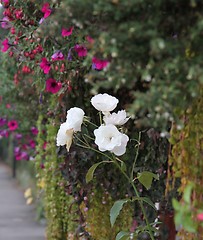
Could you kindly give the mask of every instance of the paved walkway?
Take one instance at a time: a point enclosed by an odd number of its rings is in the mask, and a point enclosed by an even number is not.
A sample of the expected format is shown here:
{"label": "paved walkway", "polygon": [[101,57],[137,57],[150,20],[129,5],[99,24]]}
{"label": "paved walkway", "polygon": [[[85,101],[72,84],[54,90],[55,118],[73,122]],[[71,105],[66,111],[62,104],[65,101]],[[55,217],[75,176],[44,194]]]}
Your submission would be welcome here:
{"label": "paved walkway", "polygon": [[23,193],[18,186],[15,180],[11,179],[11,173],[7,167],[0,162],[0,240],[45,240],[44,228],[34,221],[35,214],[32,207],[26,205]]}

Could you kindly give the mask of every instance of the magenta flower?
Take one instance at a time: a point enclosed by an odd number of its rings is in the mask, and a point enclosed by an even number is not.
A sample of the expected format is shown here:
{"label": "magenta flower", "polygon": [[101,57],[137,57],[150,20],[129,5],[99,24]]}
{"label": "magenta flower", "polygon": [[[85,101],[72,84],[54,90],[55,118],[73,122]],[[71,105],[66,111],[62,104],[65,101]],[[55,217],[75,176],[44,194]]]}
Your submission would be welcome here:
{"label": "magenta flower", "polygon": [[23,151],[20,151],[22,150],[18,147],[15,147],[14,152],[15,158],[17,161],[24,160],[29,160],[29,156],[28,156],[27,152]]}
{"label": "magenta flower", "polygon": [[50,6],[48,2],[44,3],[44,4],[41,9],[42,13],[44,13],[44,17],[43,18],[45,19],[50,16],[51,12],[52,12]]}
{"label": "magenta flower", "polygon": [[0,139],[2,137],[6,137],[6,139],[9,135],[8,131],[6,130],[0,130]]}
{"label": "magenta flower", "polygon": [[22,19],[23,15],[23,10],[21,9],[16,10],[18,9],[15,10],[15,15],[16,19]]}
{"label": "magenta flower", "polygon": [[18,124],[16,120],[12,120],[8,122],[8,126],[10,131],[13,131],[17,129],[18,128]]}
{"label": "magenta flower", "polygon": [[62,52],[60,51],[56,51],[51,57],[53,61],[62,60],[64,60],[64,56]]}
{"label": "magenta flower", "polygon": [[74,28],[75,27],[71,27],[68,29],[62,28],[62,30],[61,34],[63,37],[70,36],[71,35]]}
{"label": "magenta flower", "polygon": [[34,149],[36,145],[35,141],[31,139],[29,142],[29,146]]}
{"label": "magenta flower", "polygon": [[43,73],[48,74],[51,68],[51,63],[49,62],[48,61],[46,58],[42,58],[40,65],[40,68],[45,72]]}
{"label": "magenta flower", "polygon": [[18,133],[16,135],[15,133],[15,137],[18,141],[19,140],[22,138],[22,134]]}
{"label": "magenta flower", "polygon": [[10,24],[9,19],[7,16],[5,18],[4,16],[1,22],[1,26],[3,29],[7,29],[11,28],[12,25]]}
{"label": "magenta flower", "polygon": [[9,4],[9,0],[4,0],[0,1],[4,4],[4,7],[7,7]]}
{"label": "magenta flower", "polygon": [[39,131],[38,130],[36,127],[31,127],[31,131],[33,135],[37,135]]}
{"label": "magenta flower", "polygon": [[91,44],[95,43],[94,42],[94,39],[92,37],[88,36],[87,35],[86,40]]}
{"label": "magenta flower", "polygon": [[2,52],[5,52],[9,49],[10,45],[7,38],[3,41],[2,42],[3,47],[1,49]]}
{"label": "magenta flower", "polygon": [[43,145],[43,149],[45,150],[47,146],[47,142],[44,142]]}
{"label": "magenta flower", "polygon": [[74,48],[74,49],[77,53],[79,57],[85,57],[87,54],[87,48],[85,46],[76,44]]}
{"label": "magenta flower", "polygon": [[95,57],[93,57],[92,60],[92,68],[99,71],[104,69],[104,68],[108,66],[109,62],[110,61],[104,60],[102,60]]}
{"label": "magenta flower", "polygon": [[7,122],[8,121],[4,118],[0,118],[0,127],[4,126]]}
{"label": "magenta flower", "polygon": [[203,221],[203,213],[199,213],[198,215],[197,213],[197,220],[202,221]]}
{"label": "magenta flower", "polygon": [[57,82],[55,79],[51,78],[50,78],[46,80],[46,91],[49,92],[53,93],[54,94],[58,92],[61,88],[62,86],[61,82]]}

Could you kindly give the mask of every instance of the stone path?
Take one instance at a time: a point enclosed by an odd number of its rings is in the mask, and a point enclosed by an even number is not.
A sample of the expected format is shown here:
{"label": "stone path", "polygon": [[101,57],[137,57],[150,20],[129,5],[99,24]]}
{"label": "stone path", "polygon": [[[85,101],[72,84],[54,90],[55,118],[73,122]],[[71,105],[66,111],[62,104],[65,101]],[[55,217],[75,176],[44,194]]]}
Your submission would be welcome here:
{"label": "stone path", "polygon": [[4,164],[0,163],[0,240],[45,240],[45,229],[37,223],[35,221],[35,215],[34,211],[32,207],[26,205],[24,197],[23,192],[18,186],[15,180],[12,179],[11,176],[12,175],[8,168]]}

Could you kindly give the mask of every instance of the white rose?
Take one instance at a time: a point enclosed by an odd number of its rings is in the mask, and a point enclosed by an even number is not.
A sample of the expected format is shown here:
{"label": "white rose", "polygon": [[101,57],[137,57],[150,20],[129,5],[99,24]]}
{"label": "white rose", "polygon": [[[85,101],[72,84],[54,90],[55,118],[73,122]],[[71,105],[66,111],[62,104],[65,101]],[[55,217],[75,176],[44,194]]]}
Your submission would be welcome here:
{"label": "white rose", "polygon": [[109,125],[101,126],[98,129],[94,130],[94,134],[96,138],[95,137],[95,142],[98,146],[99,150],[103,152],[105,151],[109,151],[114,153],[115,155],[120,156],[124,154],[126,150],[126,146],[129,139],[127,135],[123,134],[120,132],[118,130],[114,125],[110,124]]}
{"label": "white rose", "polygon": [[126,111],[124,110],[120,110],[122,111],[118,111],[118,113],[114,113],[107,115],[105,115],[103,119],[105,123],[105,124],[122,125],[124,124],[130,119],[126,117]]}
{"label": "white rose", "polygon": [[68,129],[72,129],[75,131],[73,132],[81,131],[81,127],[83,120],[85,114],[83,110],[79,108],[75,107],[70,109],[67,112],[66,122],[68,123],[69,127]]}
{"label": "white rose", "polygon": [[118,100],[118,99],[112,96],[105,93],[104,94],[100,94],[96,95],[93,97],[92,96],[91,102],[94,107],[99,111],[102,111],[104,115],[107,112],[109,112],[115,109],[119,101]]}
{"label": "white rose", "polygon": [[68,152],[72,143],[73,135],[74,132],[81,131],[81,126],[83,121],[84,115],[85,114],[83,110],[79,108],[75,107],[67,111],[67,121],[61,124],[57,134],[56,143],[57,146],[62,146],[66,145],[67,150]]}
{"label": "white rose", "polygon": [[68,130],[69,126],[67,122],[63,122],[65,123],[62,123],[59,129],[57,134],[57,138],[56,140],[57,144],[55,145],[60,146],[64,146],[65,144],[68,152],[72,143],[73,133],[73,129],[69,129]]}

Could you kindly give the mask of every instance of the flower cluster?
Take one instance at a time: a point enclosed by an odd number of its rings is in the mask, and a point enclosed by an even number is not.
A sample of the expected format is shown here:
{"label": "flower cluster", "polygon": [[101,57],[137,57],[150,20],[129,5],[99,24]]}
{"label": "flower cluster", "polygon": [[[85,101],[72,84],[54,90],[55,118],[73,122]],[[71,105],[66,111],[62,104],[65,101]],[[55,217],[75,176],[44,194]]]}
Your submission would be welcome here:
{"label": "flower cluster", "polygon": [[[99,111],[103,113],[103,122],[104,122],[101,126],[94,130],[95,142],[101,152],[108,151],[113,153],[118,156],[123,155],[126,151],[127,142],[129,141],[129,137],[125,134],[119,131],[116,126],[120,126],[124,124],[128,121],[125,110],[120,111],[117,113],[109,113],[114,110],[119,102],[118,99],[105,93],[106,94],[99,94],[93,97],[91,100],[92,105]],[[73,135],[74,131],[75,132],[81,131],[81,126],[83,122],[85,112],[79,108],[75,107],[68,110],[67,114],[67,118],[66,122],[62,123],[58,131],[57,138],[57,146],[62,146],[66,145],[67,150],[68,152],[72,143]]]}
{"label": "flower cluster", "polygon": [[117,113],[109,113],[115,109],[118,103],[118,99],[105,93],[106,94],[99,94],[93,97],[91,100],[92,105],[98,110],[102,112],[104,115],[103,120],[105,124],[102,124],[99,128],[94,130],[95,140],[95,142],[98,146],[99,150],[103,152],[105,151],[109,151],[113,153],[118,156],[119,156],[123,155],[126,151],[126,147],[128,140],[129,142],[129,137],[125,134],[121,133],[117,128],[116,125],[122,125],[127,122],[129,118],[126,117],[126,113],[125,110],[120,111]]}

